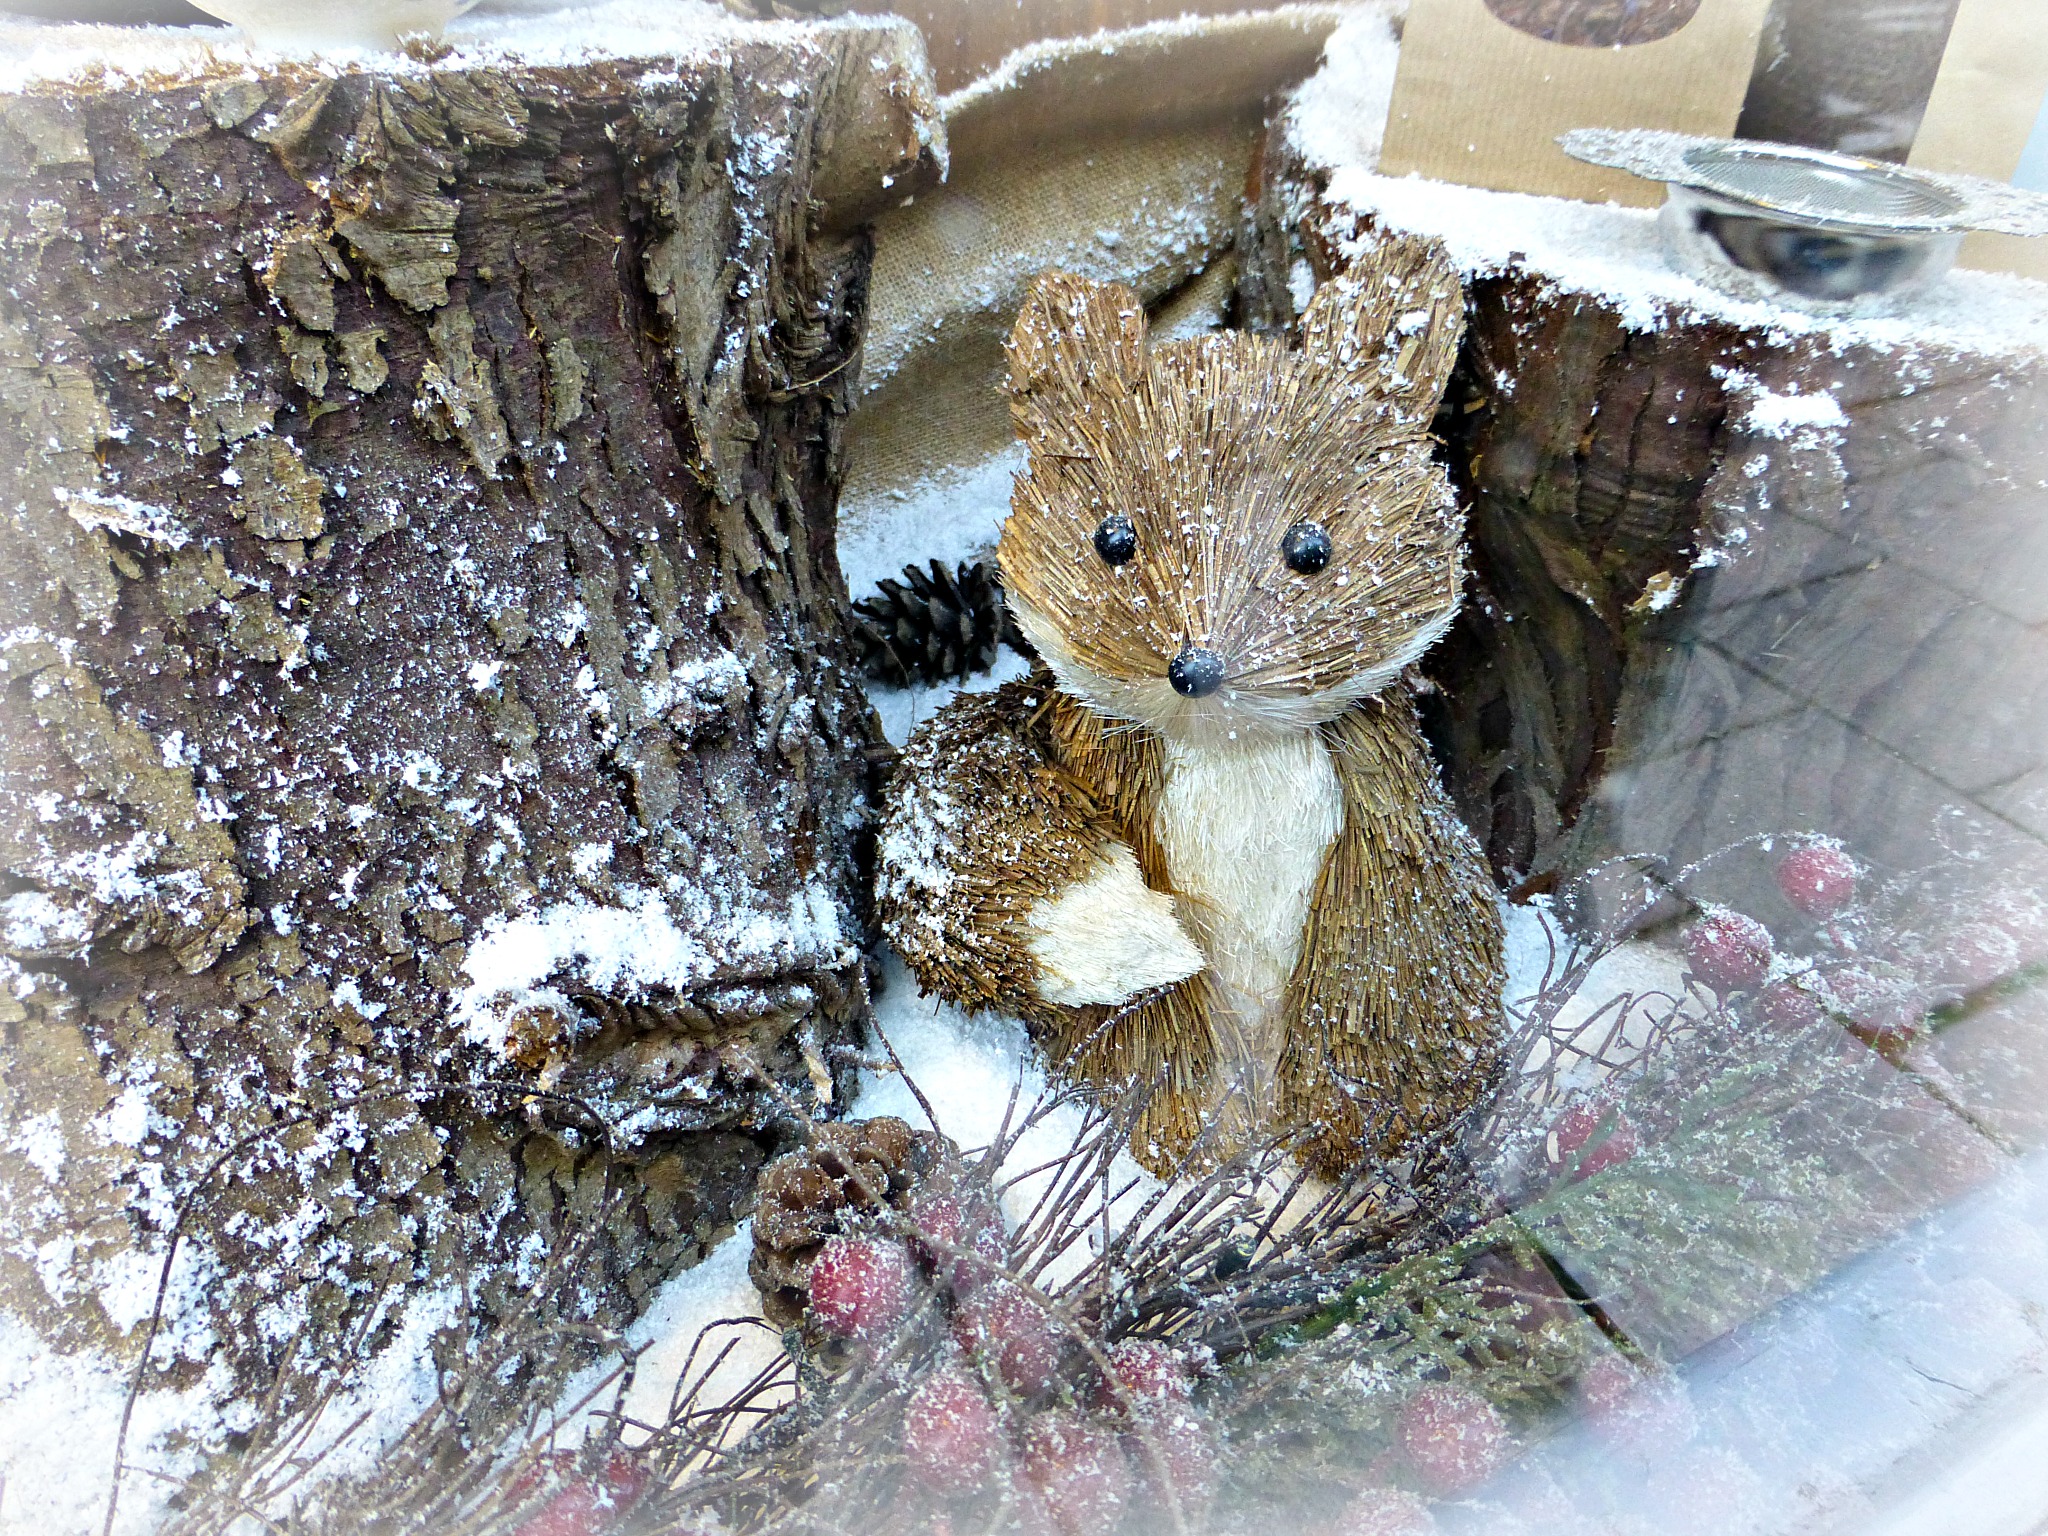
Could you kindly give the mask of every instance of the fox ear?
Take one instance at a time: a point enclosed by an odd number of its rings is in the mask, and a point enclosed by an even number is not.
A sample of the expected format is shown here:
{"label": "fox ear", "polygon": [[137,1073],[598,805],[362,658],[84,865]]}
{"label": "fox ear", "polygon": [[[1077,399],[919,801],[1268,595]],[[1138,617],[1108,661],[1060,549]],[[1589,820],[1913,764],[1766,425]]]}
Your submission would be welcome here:
{"label": "fox ear", "polygon": [[1062,438],[1061,423],[1128,394],[1143,372],[1147,321],[1138,294],[1123,285],[1099,283],[1067,273],[1054,272],[1039,276],[1025,300],[1008,341],[1010,407],[1020,435],[1028,441]]}
{"label": "fox ear", "polygon": [[1318,290],[1302,316],[1303,364],[1330,374],[1332,383],[1360,385],[1386,407],[1401,429],[1426,430],[1448,382],[1463,331],[1464,303],[1461,280],[1439,242],[1389,234]]}

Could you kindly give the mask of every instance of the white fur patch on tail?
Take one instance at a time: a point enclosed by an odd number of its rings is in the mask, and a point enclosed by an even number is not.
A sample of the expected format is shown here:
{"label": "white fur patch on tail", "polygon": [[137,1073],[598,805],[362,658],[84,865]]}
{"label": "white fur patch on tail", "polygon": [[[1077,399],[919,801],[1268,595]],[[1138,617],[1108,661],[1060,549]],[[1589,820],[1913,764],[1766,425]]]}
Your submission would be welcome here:
{"label": "white fur patch on tail", "polygon": [[1093,872],[1057,897],[1040,900],[1029,913],[1027,948],[1041,966],[1035,988],[1046,1001],[1060,1005],[1120,1004],[1146,990],[1184,980],[1202,970],[1205,960],[1178,920],[1172,898],[1147,887],[1131,848],[1119,842],[1106,845]]}

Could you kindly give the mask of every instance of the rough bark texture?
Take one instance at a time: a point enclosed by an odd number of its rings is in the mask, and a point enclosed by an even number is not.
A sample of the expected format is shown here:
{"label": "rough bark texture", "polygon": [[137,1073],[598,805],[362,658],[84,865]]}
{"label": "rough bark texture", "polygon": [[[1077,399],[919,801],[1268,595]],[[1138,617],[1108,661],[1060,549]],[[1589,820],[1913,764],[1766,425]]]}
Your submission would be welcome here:
{"label": "rough bark texture", "polygon": [[869,713],[846,659],[832,517],[870,253],[856,221],[920,163],[927,89],[908,30],[852,26],[645,62],[277,74],[58,89],[0,100],[0,437],[0,895],[2,1297],[37,1314],[58,1342],[137,1351],[171,1232],[184,1234],[154,1361],[169,1385],[274,1383],[388,1334],[390,1298],[463,1278],[450,1319],[475,1327],[537,1276],[547,1245],[588,1228],[570,1311],[615,1323],[731,1220],[786,1121],[831,1085],[820,1054],[861,1028]]}

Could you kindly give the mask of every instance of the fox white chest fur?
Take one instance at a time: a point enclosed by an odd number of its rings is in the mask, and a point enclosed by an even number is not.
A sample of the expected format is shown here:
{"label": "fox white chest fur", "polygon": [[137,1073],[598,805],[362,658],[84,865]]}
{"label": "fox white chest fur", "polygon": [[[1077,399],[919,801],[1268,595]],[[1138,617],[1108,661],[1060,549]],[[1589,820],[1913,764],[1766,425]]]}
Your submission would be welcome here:
{"label": "fox white chest fur", "polygon": [[1185,922],[1193,930],[1217,995],[1216,1034],[1220,1060],[1219,1091],[1243,1090],[1253,1110],[1268,1104],[1285,1031],[1282,1003],[1296,965],[1318,875],[1343,822],[1343,793],[1320,733],[1301,731],[1215,744],[1166,743],[1164,776],[1155,825]]}

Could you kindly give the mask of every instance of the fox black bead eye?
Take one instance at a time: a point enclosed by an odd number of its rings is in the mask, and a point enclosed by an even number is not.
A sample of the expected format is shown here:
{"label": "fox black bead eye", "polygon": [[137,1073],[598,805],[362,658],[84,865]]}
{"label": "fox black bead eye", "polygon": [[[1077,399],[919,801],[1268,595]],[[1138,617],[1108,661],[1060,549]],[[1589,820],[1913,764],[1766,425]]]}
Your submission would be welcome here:
{"label": "fox black bead eye", "polygon": [[1134,558],[1137,551],[1137,531],[1129,518],[1121,513],[1113,513],[1103,519],[1093,537],[1094,547],[1104,561],[1113,566],[1120,566]]}
{"label": "fox black bead eye", "polygon": [[1326,531],[1317,523],[1302,520],[1289,527],[1283,537],[1282,551],[1285,564],[1296,573],[1307,575],[1318,573],[1328,565],[1332,552],[1332,543]]}

